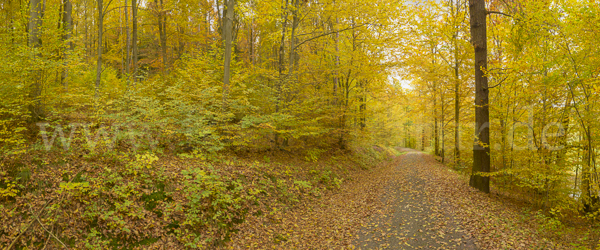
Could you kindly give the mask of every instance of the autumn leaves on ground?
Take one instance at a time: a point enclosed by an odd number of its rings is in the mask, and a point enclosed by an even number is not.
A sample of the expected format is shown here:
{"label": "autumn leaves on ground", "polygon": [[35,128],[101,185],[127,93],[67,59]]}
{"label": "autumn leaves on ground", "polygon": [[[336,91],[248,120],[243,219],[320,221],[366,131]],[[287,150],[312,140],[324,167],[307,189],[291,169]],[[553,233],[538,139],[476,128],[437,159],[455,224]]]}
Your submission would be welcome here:
{"label": "autumn leaves on ground", "polygon": [[568,249],[588,246],[592,248],[595,241],[583,240],[582,234],[586,229],[572,227],[569,235],[562,235],[555,231],[546,231],[547,222],[543,216],[525,212],[533,208],[522,203],[512,201],[500,194],[485,195],[468,186],[466,177],[441,164],[428,154],[410,149],[399,149],[400,153],[370,169],[354,171],[336,192],[326,192],[321,199],[304,201],[289,210],[275,212],[263,218],[254,218],[248,225],[244,226],[228,247],[235,249],[431,249]]}
{"label": "autumn leaves on ground", "polygon": [[[428,154],[410,149],[371,146],[353,151],[313,151],[303,155],[283,152],[241,153],[218,157],[182,154],[178,157],[160,158],[147,153],[126,164],[118,164],[119,157],[97,162],[98,167],[87,164],[85,158],[66,162],[60,159],[32,163],[50,171],[31,171],[26,180],[46,180],[50,183],[60,183],[55,194],[49,187],[45,196],[30,195],[34,190],[2,206],[2,231],[7,232],[1,239],[4,246],[28,246],[39,249],[74,248],[88,248],[181,249],[185,248],[222,249],[565,249],[593,244],[580,236],[587,229],[576,226],[548,229],[548,218],[534,212],[527,214],[534,207],[513,202],[497,194],[487,195],[468,187],[466,177],[441,164]],[[19,208],[29,212],[31,217],[20,215]],[[31,182],[22,182],[32,189]]]}

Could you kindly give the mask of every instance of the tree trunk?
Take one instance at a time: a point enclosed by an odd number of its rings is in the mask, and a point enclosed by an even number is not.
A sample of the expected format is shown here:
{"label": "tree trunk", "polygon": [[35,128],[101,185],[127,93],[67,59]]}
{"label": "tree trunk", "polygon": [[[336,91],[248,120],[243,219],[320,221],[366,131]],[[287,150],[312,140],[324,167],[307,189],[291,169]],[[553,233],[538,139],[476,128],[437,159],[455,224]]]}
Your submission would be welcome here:
{"label": "tree trunk", "polygon": [[280,107],[280,101],[282,94],[282,90],[284,79],[283,73],[284,74],[285,61],[284,56],[285,58],[285,41],[287,29],[288,13],[287,11],[289,2],[285,0],[284,15],[284,19],[282,25],[281,41],[280,42],[278,59],[279,59],[278,63],[279,83],[277,87],[278,95],[276,106],[276,112],[279,112]]}
{"label": "tree trunk", "polygon": [[434,86],[433,106],[433,110],[434,122],[434,134],[433,132],[434,138],[434,148],[435,156],[439,156],[440,155],[439,142],[439,129],[438,125],[437,108],[437,91]]}
{"label": "tree trunk", "polygon": [[95,86],[95,97],[98,98],[101,78],[102,68],[102,47],[103,25],[103,5],[102,0],[97,0],[98,8],[98,36],[97,57],[97,72]]}
{"label": "tree trunk", "polygon": [[[29,46],[34,49],[38,49],[41,45],[41,41],[39,37],[42,23],[43,8],[42,5],[41,0],[30,0],[30,17],[28,25],[29,36],[28,39]],[[33,102],[29,105],[29,111],[30,111],[32,120],[39,120],[43,115],[43,108],[41,100],[42,87],[41,80],[41,71],[37,70],[33,70],[33,82],[31,86],[29,97]],[[34,55],[37,56],[37,53]]]}
{"label": "tree trunk", "polygon": [[[119,9],[119,19],[118,30],[119,30],[117,38],[119,40],[118,43],[120,46],[120,40],[124,32],[123,25],[123,13],[120,12],[120,7]],[[125,68],[125,61],[127,60],[121,60],[121,69],[120,67],[121,78],[126,75]],[[122,58],[125,57],[125,49],[124,49],[120,51],[120,53]],[[106,51],[110,51],[110,49],[108,49],[108,45],[104,47]],[[104,42],[107,43],[108,43],[108,41]]]}
{"label": "tree trunk", "polygon": [[[131,41],[130,37],[129,20],[129,16],[127,2],[126,0],[124,6],[125,19],[126,39],[126,49],[125,68],[125,72],[128,76],[130,72],[130,59]],[[127,85],[129,88],[129,81],[127,81]]]}
{"label": "tree trunk", "polygon": [[217,19],[217,26],[218,24],[217,30],[221,36],[221,40],[224,41],[225,39],[223,30],[224,22],[225,22],[224,18],[223,18],[226,14],[227,10],[225,6],[227,5],[226,0],[224,0],[224,5],[222,13],[223,17],[221,16],[220,6],[219,4],[219,0],[215,0],[216,11]]}
{"label": "tree trunk", "polygon": [[83,44],[84,42],[85,53],[86,59],[89,60],[90,56],[90,48],[89,44],[90,38],[89,29],[87,20],[88,14],[88,8],[83,8],[83,13],[84,19],[86,22],[82,25],[84,26],[84,30],[85,38]]}
{"label": "tree trunk", "polygon": [[423,124],[421,127],[421,138],[422,136],[421,145],[421,151],[425,151],[426,138],[425,127]]}
{"label": "tree trunk", "polygon": [[455,144],[454,159],[456,164],[460,166],[460,112],[459,79],[459,65],[457,57],[457,47],[455,47],[455,58],[454,75],[455,79],[454,94],[455,94],[454,99],[454,106],[455,112],[454,116],[455,128]]}
{"label": "tree trunk", "polygon": [[366,128],[366,119],[367,99],[367,87],[368,81],[364,80],[363,81],[359,81],[360,88],[361,94],[360,92],[359,103],[360,103],[359,110],[360,111],[359,118],[359,124],[362,131]]}
{"label": "tree trunk", "polygon": [[230,67],[232,55],[233,20],[234,16],[235,0],[228,0],[226,7],[227,14],[224,18],[223,38],[225,38],[224,43],[225,50],[224,55],[224,67],[223,90],[223,108],[226,104],[230,79]]}
{"label": "tree trunk", "polygon": [[291,77],[293,76],[294,66],[295,60],[294,62],[295,56],[295,47],[294,49],[295,44],[295,40],[296,30],[299,23],[298,12],[298,11],[300,0],[292,0],[293,7],[292,14],[292,26],[290,40],[289,62],[289,71],[288,76]]}
{"label": "tree trunk", "polygon": [[161,49],[161,55],[162,61],[163,71],[167,69],[168,60],[167,55],[167,47],[166,26],[166,18],[165,11],[163,7],[163,0],[157,1],[159,0],[155,1],[157,9],[158,19],[158,23],[159,37]]}
{"label": "tree trunk", "polygon": [[183,26],[177,25],[177,29],[179,33],[179,39],[177,52],[177,59],[180,59],[182,56],[185,50],[185,45],[186,45],[184,41],[185,33],[185,29]]}
{"label": "tree trunk", "polygon": [[445,107],[444,92],[445,92],[442,87],[442,90],[440,94],[441,108],[441,145],[441,162],[444,163],[445,163]]}
{"label": "tree trunk", "polygon": [[[339,68],[340,64],[339,49],[339,34],[338,29],[337,27],[333,27],[331,28],[336,29],[335,48],[336,53],[335,56],[335,67],[333,83],[333,88],[334,104],[337,104],[337,89],[339,86]],[[339,20],[336,16],[336,25],[338,25],[339,21]]]}
{"label": "tree trunk", "polygon": [[475,89],[476,93],[475,100],[475,109],[476,123],[475,130],[476,136],[473,151],[473,156],[474,160],[470,182],[470,186],[474,187],[486,193],[489,193],[489,177],[485,177],[478,174],[489,172],[490,168],[489,125],[489,119],[488,80],[484,72],[487,67],[487,35],[486,18],[487,12],[485,8],[485,0],[469,0],[470,19],[472,43],[474,47],[475,55]]}
{"label": "tree trunk", "polygon": [[138,69],[137,67],[138,55],[137,34],[137,9],[138,11],[137,4],[137,0],[131,0],[132,6],[132,38],[131,42],[132,48],[132,76],[134,84],[136,81],[136,77]]}
{"label": "tree trunk", "polygon": [[[590,213],[594,211],[596,205],[599,201],[598,190],[593,187],[597,187],[597,173],[595,163],[595,158],[593,153],[594,149],[593,139],[592,135],[594,135],[592,130],[592,126],[588,123],[587,130],[583,120],[581,122],[585,135],[586,141],[584,147],[585,156],[584,157],[585,160],[582,167],[581,178],[582,201],[584,206],[584,211]],[[592,116],[589,105],[585,105],[585,110],[588,118]],[[589,96],[586,93],[586,103],[590,102]]]}
{"label": "tree trunk", "polygon": [[583,147],[584,151],[584,163],[582,164],[581,179],[581,192],[582,202],[584,206],[584,211],[590,213],[588,212],[592,212],[593,205],[597,202],[596,195],[592,192],[591,183],[593,182],[592,175],[591,153],[590,136],[589,131],[590,127],[588,125],[588,129],[585,133],[586,141]]}
{"label": "tree trunk", "polygon": [[452,12],[455,31],[453,36],[454,68],[454,107],[455,111],[454,118],[454,138],[455,143],[454,148],[454,160],[458,167],[461,165],[460,158],[460,95],[459,88],[460,84],[459,65],[458,55],[459,55],[458,41],[459,31],[460,27],[457,21],[460,10],[461,0],[456,0],[456,7],[453,2],[450,3]]}
{"label": "tree trunk", "polygon": [[[289,1],[285,0],[284,7],[284,17],[282,25],[281,39],[279,48],[278,57],[278,70],[279,78],[276,89],[277,93],[275,112],[278,113],[280,110],[281,100],[283,95],[282,90],[284,82],[284,71],[285,43],[285,39],[287,30],[288,12],[288,7]],[[279,133],[275,132],[274,139],[276,146],[278,146]]]}
{"label": "tree trunk", "polygon": [[[15,43],[16,42],[15,37],[16,36],[15,31],[15,24],[13,11],[9,11],[7,15],[7,17],[9,21],[9,30],[11,34],[11,47],[9,48],[14,49]],[[8,0],[8,6],[11,6],[11,0]]]}
{"label": "tree trunk", "polygon": [[253,66],[255,65],[254,44],[254,18],[253,18],[250,23],[249,28],[249,42],[248,40],[249,46],[249,60],[251,65]]}
{"label": "tree trunk", "polygon": [[61,83],[66,91],[68,88],[68,83],[66,79],[68,76],[67,62],[70,52],[73,48],[73,43],[70,41],[72,33],[72,4],[70,0],[63,0],[63,4],[62,23],[64,31],[63,40],[68,44],[65,44],[65,50],[63,60],[63,70],[61,76]]}
{"label": "tree trunk", "polygon": [[[437,89],[434,82],[432,82],[433,98],[433,106],[434,126],[434,141],[435,145],[434,146],[435,156],[440,156],[439,139],[439,132],[437,112]],[[432,48],[432,64],[435,68],[436,63],[435,56],[435,48]],[[432,74],[434,73],[432,68]],[[443,119],[442,122],[443,124]]]}
{"label": "tree trunk", "polygon": [[[290,39],[289,59],[288,66],[288,73],[287,78],[289,82],[295,80],[294,73],[295,59],[296,55],[295,51],[296,31],[297,27],[299,24],[298,12],[299,8],[300,0],[292,0],[292,23]],[[288,145],[288,140],[287,138],[283,140],[283,145],[286,146]],[[286,103],[289,101],[287,96],[285,102]]]}

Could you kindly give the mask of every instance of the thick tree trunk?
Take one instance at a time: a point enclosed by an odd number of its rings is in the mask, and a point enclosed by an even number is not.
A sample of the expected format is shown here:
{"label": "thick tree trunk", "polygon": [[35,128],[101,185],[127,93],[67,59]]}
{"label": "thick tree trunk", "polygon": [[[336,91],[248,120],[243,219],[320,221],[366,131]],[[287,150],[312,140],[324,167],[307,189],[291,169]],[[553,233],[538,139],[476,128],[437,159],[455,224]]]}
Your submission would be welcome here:
{"label": "thick tree trunk", "polygon": [[230,67],[232,55],[233,22],[234,16],[235,0],[228,0],[226,7],[227,14],[224,18],[223,38],[225,38],[224,43],[225,50],[224,55],[224,66],[223,89],[223,108],[226,104],[230,79]]}
{"label": "thick tree trunk", "polygon": [[474,187],[486,193],[490,192],[489,183],[489,177],[480,176],[480,173],[486,173],[490,171],[489,122],[488,79],[484,72],[487,67],[487,35],[486,18],[487,12],[485,8],[485,0],[469,0],[470,19],[472,43],[474,47],[475,55],[475,89],[476,93],[475,100],[475,113],[476,117],[475,136],[476,136],[473,151],[473,156],[474,160],[470,182],[470,186]]}
{"label": "thick tree trunk", "polygon": [[[30,47],[34,49],[41,47],[40,32],[41,27],[42,23],[43,9],[42,5],[41,0],[30,0],[30,15],[28,27],[29,34],[28,41]],[[31,114],[31,118],[34,120],[38,120],[45,115],[44,114],[41,98],[42,88],[40,71],[34,69],[33,74],[33,79],[30,91],[29,98],[33,101],[29,106],[29,110]]]}

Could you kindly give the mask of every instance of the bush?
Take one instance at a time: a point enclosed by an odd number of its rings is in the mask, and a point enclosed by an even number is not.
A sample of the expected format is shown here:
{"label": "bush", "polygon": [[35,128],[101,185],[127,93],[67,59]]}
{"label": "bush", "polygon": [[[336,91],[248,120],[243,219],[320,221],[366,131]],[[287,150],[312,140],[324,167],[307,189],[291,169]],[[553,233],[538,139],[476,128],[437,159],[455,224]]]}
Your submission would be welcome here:
{"label": "bush", "polygon": [[219,246],[230,239],[231,233],[235,232],[235,225],[242,223],[248,214],[248,207],[252,202],[256,200],[255,195],[247,192],[240,181],[221,175],[217,171],[210,167],[208,172],[197,168],[193,168],[182,172],[184,179],[182,191],[187,200],[178,210],[184,214],[184,218],[176,232],[180,241],[188,247],[195,248],[202,248]]}

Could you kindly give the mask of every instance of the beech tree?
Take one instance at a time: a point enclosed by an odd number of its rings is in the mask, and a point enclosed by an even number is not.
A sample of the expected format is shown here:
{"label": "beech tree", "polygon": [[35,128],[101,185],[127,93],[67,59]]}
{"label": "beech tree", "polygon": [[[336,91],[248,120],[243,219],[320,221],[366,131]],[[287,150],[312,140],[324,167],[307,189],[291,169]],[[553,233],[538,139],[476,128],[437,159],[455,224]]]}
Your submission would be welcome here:
{"label": "beech tree", "polygon": [[473,169],[469,185],[489,194],[489,177],[480,175],[482,173],[486,173],[490,171],[490,148],[489,133],[490,129],[489,116],[489,100],[488,79],[486,75],[487,65],[487,13],[485,4],[485,0],[470,0],[469,5],[471,32],[471,41],[473,45],[475,53],[475,116],[476,120],[475,125],[475,142],[473,150]]}
{"label": "beech tree", "polygon": [[68,77],[68,71],[67,64],[69,55],[73,49],[73,42],[71,41],[72,35],[72,28],[73,24],[72,19],[72,5],[71,0],[63,0],[62,23],[61,22],[64,32],[63,39],[65,43],[64,55],[63,55],[65,63],[65,67],[63,70],[61,77],[61,84],[68,90],[68,83],[66,78]]}
{"label": "beech tree", "polygon": [[223,105],[226,105],[227,98],[230,81],[230,70],[232,55],[233,26],[235,9],[235,0],[225,0],[226,14],[224,21],[223,35],[225,48],[224,55],[224,65],[223,88]]}
{"label": "beech tree", "polygon": [[[43,17],[43,6],[41,0],[32,0],[30,3],[29,19],[28,28],[29,33],[28,42],[33,51],[34,56],[38,56],[39,52],[36,50],[39,50],[42,44],[40,37],[41,35],[41,29]],[[42,78],[40,70],[32,70],[32,82],[29,97],[31,100],[30,108],[31,116],[34,120],[37,120],[44,116],[43,104],[41,99],[42,89]]]}
{"label": "beech tree", "polygon": [[104,6],[103,5],[103,0],[97,0],[97,8],[98,12],[97,21],[98,26],[97,51],[97,62],[96,69],[95,92],[95,96],[97,99],[99,95],[102,71],[102,49],[103,43],[102,45],[103,29],[104,29],[103,24],[104,19],[103,10]]}

